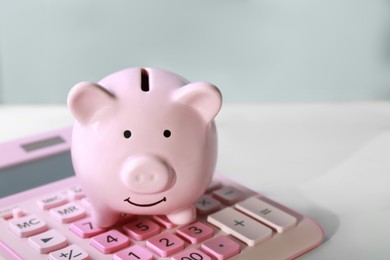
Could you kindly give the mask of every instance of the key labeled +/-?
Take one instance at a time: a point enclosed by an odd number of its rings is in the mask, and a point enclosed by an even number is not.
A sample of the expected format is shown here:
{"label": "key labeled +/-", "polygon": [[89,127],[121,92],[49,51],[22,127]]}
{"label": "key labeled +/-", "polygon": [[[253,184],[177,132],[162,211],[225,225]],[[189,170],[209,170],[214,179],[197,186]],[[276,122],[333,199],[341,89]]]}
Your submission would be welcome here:
{"label": "key labeled +/-", "polygon": [[52,260],[81,260],[88,259],[88,253],[78,246],[78,245],[73,244],[71,245],[66,247],[59,250],[53,252],[49,254],[49,259]]}
{"label": "key labeled +/-", "polygon": [[208,222],[218,227],[228,234],[230,234],[244,242],[249,246],[253,246],[259,243],[272,237],[272,230],[259,222],[230,207],[228,207],[213,214],[208,216]]}
{"label": "key labeled +/-", "polygon": [[236,204],[235,207],[246,214],[270,226],[275,229],[279,234],[295,226],[298,220],[293,216],[266,202],[260,199],[255,197],[251,197],[241,202]]}

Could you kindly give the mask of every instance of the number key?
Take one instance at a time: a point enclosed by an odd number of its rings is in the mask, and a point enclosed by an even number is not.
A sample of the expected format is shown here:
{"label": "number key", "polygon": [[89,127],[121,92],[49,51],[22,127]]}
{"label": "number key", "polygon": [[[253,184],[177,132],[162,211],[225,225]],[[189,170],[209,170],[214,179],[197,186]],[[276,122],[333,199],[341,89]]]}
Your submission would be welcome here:
{"label": "number key", "polygon": [[124,248],[125,247],[130,244],[130,241],[128,237],[116,230],[111,230],[99,235],[98,235],[94,237],[90,240],[90,244],[101,252],[105,254],[113,253],[114,252]]}
{"label": "number key", "polygon": [[179,238],[176,236],[170,233],[165,233],[154,237],[146,241],[146,246],[151,250],[157,254],[162,257],[166,257],[173,254],[178,252],[184,248],[184,241]]}
{"label": "number key", "polygon": [[200,222],[196,222],[189,225],[182,227],[177,230],[177,234],[178,234],[193,244],[196,244],[201,242],[213,236],[213,229],[210,227]]}
{"label": "number key", "polygon": [[88,253],[78,246],[74,244],[71,245],[64,248],[53,252],[49,254],[49,259],[52,260],[84,260],[89,258]]}
{"label": "number key", "polygon": [[139,241],[147,239],[159,233],[160,229],[159,225],[148,219],[144,219],[140,220],[136,220],[129,223],[123,226],[126,233],[132,238]]}
{"label": "number key", "polygon": [[172,260],[211,260],[211,257],[210,257],[201,251],[197,249],[193,248],[191,248],[174,256],[173,255]]}
{"label": "number key", "polygon": [[114,254],[114,260],[120,260],[124,259],[129,260],[152,260],[153,258],[153,254],[145,248],[139,245],[134,245],[134,246],[127,248],[121,251]]}
{"label": "number key", "polygon": [[75,222],[70,225],[69,229],[77,235],[82,238],[89,238],[104,232],[105,230],[106,229],[100,228],[93,223],[91,218],[87,218]]}

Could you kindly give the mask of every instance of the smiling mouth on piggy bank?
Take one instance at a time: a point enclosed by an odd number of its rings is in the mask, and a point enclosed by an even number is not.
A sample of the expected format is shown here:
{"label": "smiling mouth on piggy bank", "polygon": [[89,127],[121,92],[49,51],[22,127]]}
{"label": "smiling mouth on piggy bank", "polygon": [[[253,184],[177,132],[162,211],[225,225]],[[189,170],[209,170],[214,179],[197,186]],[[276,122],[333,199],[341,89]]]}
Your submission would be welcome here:
{"label": "smiling mouth on piggy bank", "polygon": [[162,202],[165,202],[166,201],[166,197],[165,197],[162,199],[153,203],[147,204],[139,204],[131,201],[130,198],[129,196],[128,198],[123,201],[129,202],[128,203],[138,207],[151,207],[156,205]]}

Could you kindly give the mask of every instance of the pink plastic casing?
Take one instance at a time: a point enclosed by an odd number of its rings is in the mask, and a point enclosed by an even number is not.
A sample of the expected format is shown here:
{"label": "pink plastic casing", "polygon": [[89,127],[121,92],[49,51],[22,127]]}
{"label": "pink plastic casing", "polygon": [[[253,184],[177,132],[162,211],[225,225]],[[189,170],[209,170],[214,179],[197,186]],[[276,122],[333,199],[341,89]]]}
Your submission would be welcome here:
{"label": "pink plastic casing", "polygon": [[97,225],[104,227],[114,225],[121,213],[144,215],[167,215],[170,221],[179,225],[189,223],[196,217],[193,204],[204,192],[212,177],[216,163],[217,151],[217,137],[215,125],[213,120],[219,111],[222,103],[220,91],[214,85],[204,82],[189,83],[180,76],[163,70],[147,68],[130,68],[109,75],[98,83],[82,82],[73,87],[68,96],[68,106],[76,121],[73,128],[72,147],[72,160],[75,171],[92,205],[92,216]]}

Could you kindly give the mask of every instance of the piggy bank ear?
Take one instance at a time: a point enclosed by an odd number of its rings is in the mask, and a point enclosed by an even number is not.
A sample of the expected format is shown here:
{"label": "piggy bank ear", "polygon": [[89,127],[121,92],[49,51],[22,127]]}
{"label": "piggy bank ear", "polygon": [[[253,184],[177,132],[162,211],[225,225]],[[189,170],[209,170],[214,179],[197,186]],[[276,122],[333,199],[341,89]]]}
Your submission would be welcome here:
{"label": "piggy bank ear", "polygon": [[114,95],[104,88],[98,84],[94,83],[86,82],[80,82],[74,86],[68,94],[67,103],[71,113],[75,118],[81,125],[87,125],[94,122],[99,114],[100,114],[105,110],[113,105],[115,99]]}
{"label": "piggy bank ear", "polygon": [[222,103],[222,97],[220,92],[218,88],[210,83],[204,82],[195,82],[184,86],[177,90],[174,95],[174,100],[179,103],[189,106],[198,111],[202,118],[208,123],[212,121],[219,111],[221,107]]}

